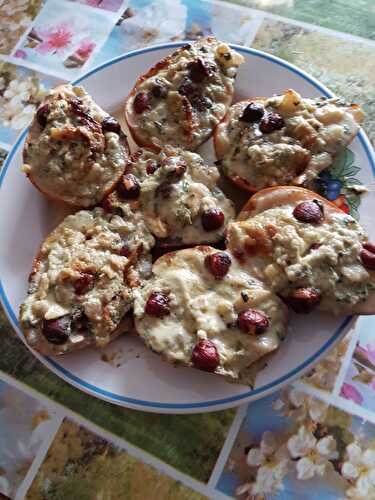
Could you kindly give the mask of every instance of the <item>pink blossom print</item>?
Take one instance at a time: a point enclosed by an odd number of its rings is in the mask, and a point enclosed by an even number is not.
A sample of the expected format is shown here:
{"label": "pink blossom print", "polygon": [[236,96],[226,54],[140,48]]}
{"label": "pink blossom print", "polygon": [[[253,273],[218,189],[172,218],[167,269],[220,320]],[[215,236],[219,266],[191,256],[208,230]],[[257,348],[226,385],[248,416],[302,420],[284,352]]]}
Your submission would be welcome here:
{"label": "pink blossom print", "polygon": [[22,59],[27,59],[27,55],[25,51],[20,49],[15,52],[15,57]]}
{"label": "pink blossom print", "polygon": [[[82,67],[89,63],[96,48],[102,45],[109,35],[115,24],[115,19],[112,13],[96,7],[109,3],[105,0],[95,2],[90,0],[91,6],[85,5],[80,2],[75,2],[64,0],[47,0],[22,44],[18,49],[17,57],[24,58],[30,63],[48,68],[51,73],[55,73],[59,78],[70,79],[74,76],[78,76]],[[122,6],[123,1],[119,2]]]}
{"label": "pink blossom print", "polygon": [[369,343],[368,342],[365,348],[359,345],[356,346],[355,353],[356,357],[362,356],[365,360],[366,358],[375,368],[375,345],[373,345]]}
{"label": "pink blossom print", "polygon": [[72,43],[74,39],[74,24],[70,21],[65,21],[48,30],[36,32],[42,40],[42,43],[38,44],[36,48],[36,51],[43,55],[50,53],[55,54],[64,55],[71,47]]}
{"label": "pink blossom print", "polygon": [[90,56],[96,45],[95,43],[90,40],[86,39],[80,43],[80,44],[78,49],[76,50],[75,55],[80,58],[84,60],[87,60],[89,56]]}
{"label": "pink blossom print", "polygon": [[347,383],[343,383],[340,393],[341,396],[348,400],[352,400],[354,402],[359,405],[361,405],[363,401],[363,398],[360,392],[352,385]]}

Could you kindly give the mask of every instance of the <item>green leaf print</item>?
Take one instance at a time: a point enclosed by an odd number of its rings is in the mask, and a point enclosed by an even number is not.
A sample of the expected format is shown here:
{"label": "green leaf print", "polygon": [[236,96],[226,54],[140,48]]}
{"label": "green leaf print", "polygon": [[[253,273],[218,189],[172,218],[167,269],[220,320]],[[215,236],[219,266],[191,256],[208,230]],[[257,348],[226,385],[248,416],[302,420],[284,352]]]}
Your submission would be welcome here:
{"label": "green leaf print", "polygon": [[352,177],[361,170],[360,168],[353,165],[354,161],[354,155],[352,151],[346,148],[339,153],[336,158],[332,166],[329,171],[333,178],[335,178],[344,181],[346,177]]}

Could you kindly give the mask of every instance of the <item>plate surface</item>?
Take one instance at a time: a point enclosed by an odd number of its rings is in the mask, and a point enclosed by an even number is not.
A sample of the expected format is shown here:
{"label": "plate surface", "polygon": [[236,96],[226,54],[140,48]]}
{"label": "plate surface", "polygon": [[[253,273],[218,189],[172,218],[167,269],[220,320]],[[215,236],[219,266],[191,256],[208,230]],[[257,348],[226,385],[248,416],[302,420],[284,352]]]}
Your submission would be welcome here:
{"label": "plate surface", "polygon": [[[264,396],[278,389],[312,367],[344,334],[354,318],[335,318],[325,314],[314,314],[313,320],[302,316],[292,316],[289,334],[279,350],[259,375],[254,389],[227,383],[210,374],[186,368],[175,368],[160,361],[158,357],[146,349],[137,337],[123,336],[105,349],[106,361],[103,360],[103,351],[89,349],[58,358],[44,357],[32,351],[42,362],[63,379],[84,391],[111,402],[140,410],[173,413],[186,413],[212,411],[241,404]],[[3,167],[0,178],[0,232],[1,236],[0,255],[0,298],[17,334],[23,339],[17,320],[19,306],[26,294],[27,280],[33,258],[41,241],[65,214],[58,208],[45,200],[20,171],[22,160],[22,149],[26,131],[19,138]],[[330,91],[315,79],[297,68],[273,56],[252,49],[234,47],[244,55],[246,61],[240,69],[236,82],[235,101],[252,96],[268,96],[292,87],[305,96],[333,95]],[[125,54],[94,69],[78,80],[101,106],[111,113],[119,109],[138,76],[183,43],[176,43],[148,48]],[[375,165],[374,151],[362,130],[350,147],[355,156],[355,165],[362,168],[357,177],[368,186],[374,185]],[[363,200],[359,209],[361,220],[371,237],[375,239],[375,226],[371,221],[375,208],[375,194],[371,191]],[[212,146],[211,141],[200,149],[206,159],[212,159]]]}

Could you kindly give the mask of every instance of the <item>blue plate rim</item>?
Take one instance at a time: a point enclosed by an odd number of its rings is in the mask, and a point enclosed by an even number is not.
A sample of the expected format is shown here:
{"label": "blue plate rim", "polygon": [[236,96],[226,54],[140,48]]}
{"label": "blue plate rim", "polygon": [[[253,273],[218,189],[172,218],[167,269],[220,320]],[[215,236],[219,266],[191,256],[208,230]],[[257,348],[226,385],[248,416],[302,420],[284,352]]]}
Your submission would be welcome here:
{"label": "blue plate rim", "polygon": [[[116,394],[93,385],[74,375],[59,364],[53,357],[43,356],[29,348],[37,358],[66,381],[90,394],[114,403],[131,407],[139,410],[154,411],[164,411],[173,410],[186,412],[190,411],[211,411],[244,403],[255,396],[258,398],[276,390],[288,381],[290,382],[309,368],[332,346],[336,343],[352,321],[353,316],[346,316],[334,334],[315,353],[297,367],[273,382],[237,395],[217,400],[210,400],[199,403],[163,403],[155,401],[145,401]],[[240,52],[268,60],[291,71],[310,83],[327,97],[331,97],[335,95],[324,85],[312,76],[294,65],[273,55],[251,48],[230,44],[235,49]],[[132,51],[113,58],[97,66],[72,82],[72,84],[79,84],[91,76],[120,61],[158,50],[176,48],[190,42],[182,41],[172,43],[160,44]],[[17,317],[11,307],[0,277],[0,300],[13,327],[26,345]],[[28,129],[25,129],[19,136],[10,151],[0,173],[0,190],[7,171],[17,150],[26,137]],[[375,154],[369,141],[364,131],[360,130],[358,137],[364,149],[375,177]]]}

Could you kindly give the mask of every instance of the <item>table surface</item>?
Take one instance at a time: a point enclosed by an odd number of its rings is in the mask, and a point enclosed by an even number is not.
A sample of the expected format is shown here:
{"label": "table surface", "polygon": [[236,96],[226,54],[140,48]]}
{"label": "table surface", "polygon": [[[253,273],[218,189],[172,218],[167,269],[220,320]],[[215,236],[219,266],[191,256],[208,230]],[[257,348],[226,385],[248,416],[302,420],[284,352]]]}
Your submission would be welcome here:
{"label": "table surface", "polygon": [[[375,500],[375,340],[370,339],[374,325],[372,318],[361,318],[355,327],[325,359],[301,380],[272,396],[239,408],[207,414],[173,416],[143,413],[114,406],[84,394],[65,383],[41,365],[16,337],[4,314],[0,310],[0,493],[13,499],[68,500],[154,499],[159,500],[242,498],[313,499],[359,498]],[[366,114],[364,127],[373,143],[375,139],[375,123],[371,118],[375,113],[375,0],[246,0],[234,2],[183,0],[0,0],[0,163],[4,160],[19,133],[29,122],[46,91],[60,82],[73,79],[99,63],[130,50],[157,43],[195,38],[211,33],[229,42],[257,48],[294,63],[319,79],[338,95],[362,104]],[[345,196],[338,192],[336,202],[345,203]]]}

